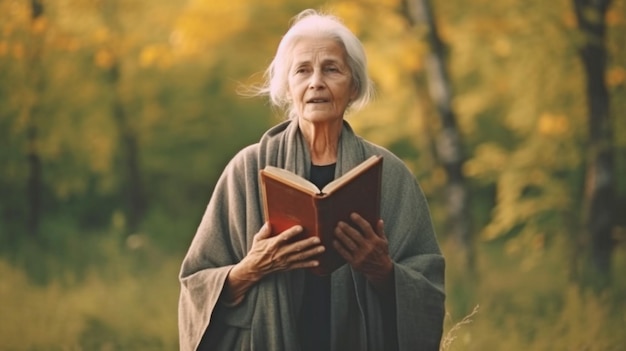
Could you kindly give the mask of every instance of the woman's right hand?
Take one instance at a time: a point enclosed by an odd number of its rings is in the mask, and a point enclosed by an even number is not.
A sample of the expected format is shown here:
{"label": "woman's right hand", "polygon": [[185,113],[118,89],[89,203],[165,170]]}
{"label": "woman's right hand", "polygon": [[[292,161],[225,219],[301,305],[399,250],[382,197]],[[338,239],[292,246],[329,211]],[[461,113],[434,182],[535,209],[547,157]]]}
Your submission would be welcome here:
{"label": "woman's right hand", "polygon": [[275,236],[271,236],[271,226],[266,222],[253,239],[252,247],[246,256],[232,268],[227,279],[226,294],[226,299],[229,304],[237,304],[242,300],[248,290],[257,282],[270,273],[318,266],[320,262],[313,257],[325,251],[325,247],[321,245],[320,239],[316,237],[310,237],[295,241],[292,240],[303,231],[302,227],[298,225],[292,227]]}

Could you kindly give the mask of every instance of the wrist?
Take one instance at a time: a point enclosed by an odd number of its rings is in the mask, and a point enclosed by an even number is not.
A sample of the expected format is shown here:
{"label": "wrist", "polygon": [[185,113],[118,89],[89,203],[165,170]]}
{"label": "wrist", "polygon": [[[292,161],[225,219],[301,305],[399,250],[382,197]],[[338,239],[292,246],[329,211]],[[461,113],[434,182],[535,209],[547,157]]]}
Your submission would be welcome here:
{"label": "wrist", "polygon": [[244,259],[235,265],[231,270],[229,274],[229,278],[242,282],[248,282],[253,284],[259,281],[262,277],[258,273],[251,270],[248,266]]}
{"label": "wrist", "polygon": [[237,305],[243,301],[247,292],[259,279],[256,274],[252,274],[243,261],[233,266],[233,267],[229,272],[227,278],[225,288],[222,295],[223,296],[222,301],[224,305],[232,307]]}
{"label": "wrist", "polygon": [[390,257],[387,257],[383,264],[378,265],[380,268],[370,273],[368,276],[371,280],[376,281],[385,280],[389,277],[390,277],[393,271],[393,263]]}
{"label": "wrist", "polygon": [[394,265],[390,257],[383,268],[375,272],[366,275],[366,279],[373,285],[378,288],[379,287],[383,287],[388,285],[392,283],[394,271]]}

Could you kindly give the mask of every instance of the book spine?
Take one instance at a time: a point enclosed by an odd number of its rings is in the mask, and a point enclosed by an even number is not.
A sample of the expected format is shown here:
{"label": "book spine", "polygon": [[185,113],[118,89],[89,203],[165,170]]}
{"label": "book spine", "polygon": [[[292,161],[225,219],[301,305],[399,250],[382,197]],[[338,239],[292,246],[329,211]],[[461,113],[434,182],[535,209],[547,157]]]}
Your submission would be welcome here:
{"label": "book spine", "polygon": [[320,264],[319,266],[311,269],[314,274],[321,275],[325,275],[329,274],[345,262],[333,247],[334,235],[334,230],[337,223],[331,219],[337,216],[333,213],[332,198],[321,196],[315,198],[316,218],[316,234],[320,239],[325,248],[325,252],[319,256]]}

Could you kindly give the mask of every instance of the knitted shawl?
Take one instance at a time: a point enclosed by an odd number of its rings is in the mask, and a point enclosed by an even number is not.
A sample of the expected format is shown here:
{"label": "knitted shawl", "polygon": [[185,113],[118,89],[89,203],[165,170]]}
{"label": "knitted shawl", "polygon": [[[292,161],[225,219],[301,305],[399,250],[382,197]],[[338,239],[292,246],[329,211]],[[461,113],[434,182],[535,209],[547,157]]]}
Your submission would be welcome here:
{"label": "knitted shawl", "polygon": [[[252,245],[253,237],[264,223],[258,171],[268,165],[284,168],[308,178],[310,166],[310,155],[299,129],[298,123],[295,119],[280,123],[266,132],[259,142],[243,149],[229,162],[218,181],[199,226],[182,264],[180,274],[179,323],[180,351],[207,350],[227,351],[240,350],[299,351],[296,322],[303,293],[304,273],[300,270],[270,274],[250,289],[241,303],[235,306],[226,306],[219,299],[230,269],[244,257]],[[444,313],[444,260],[435,237],[426,200],[415,178],[401,160],[387,150],[357,136],[345,121],[339,143],[336,177],[343,174],[373,154],[384,157],[381,211],[394,269],[398,345],[400,350],[438,350],[442,333]],[[331,274],[331,350],[383,350],[383,321],[379,297],[363,276],[346,264]]]}

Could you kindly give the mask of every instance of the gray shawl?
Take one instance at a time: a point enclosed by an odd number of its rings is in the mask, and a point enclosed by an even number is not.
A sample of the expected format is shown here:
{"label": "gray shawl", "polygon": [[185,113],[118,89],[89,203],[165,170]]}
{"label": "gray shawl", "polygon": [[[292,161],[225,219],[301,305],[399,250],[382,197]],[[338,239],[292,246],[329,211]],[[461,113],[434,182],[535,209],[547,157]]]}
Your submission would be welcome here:
{"label": "gray shawl", "polygon": [[[229,270],[246,255],[252,244],[253,235],[264,225],[258,174],[266,165],[278,166],[307,177],[310,166],[310,156],[299,130],[297,120],[283,122],[267,131],[259,142],[240,151],[229,163],[218,181],[201,222],[182,264],[180,275],[179,323],[180,349],[184,351],[203,349],[230,351],[234,350],[295,351],[299,350],[296,325],[305,277],[302,271],[276,273],[266,277],[249,290],[243,302],[235,306],[228,306],[218,301]],[[341,135],[335,176],[343,174],[373,154],[384,156],[381,213],[394,265],[398,345],[400,350],[438,350],[442,332],[444,312],[444,262],[435,237],[426,200],[414,177],[401,160],[385,149],[357,137],[346,121]],[[383,350],[383,329],[380,299],[363,275],[344,265],[331,275],[331,336],[332,350]]]}

